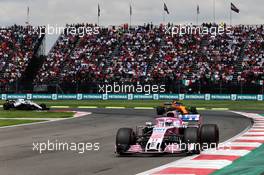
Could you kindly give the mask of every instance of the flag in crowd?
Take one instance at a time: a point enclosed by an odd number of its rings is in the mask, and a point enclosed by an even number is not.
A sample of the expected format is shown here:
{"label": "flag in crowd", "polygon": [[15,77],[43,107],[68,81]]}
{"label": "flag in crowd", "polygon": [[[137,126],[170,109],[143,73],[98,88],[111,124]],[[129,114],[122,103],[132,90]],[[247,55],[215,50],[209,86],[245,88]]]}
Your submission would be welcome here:
{"label": "flag in crowd", "polygon": [[29,25],[29,15],[30,11],[29,13],[30,9],[29,11],[29,6],[27,6],[27,19],[25,23],[27,24],[25,25]]}
{"label": "flag in crowd", "polygon": [[200,14],[200,7],[201,6],[197,5],[197,10],[196,8],[197,14]]}
{"label": "flag in crowd", "polygon": [[27,15],[29,15],[29,5],[27,8]]}
{"label": "flag in crowd", "polygon": [[239,13],[239,9],[232,3],[231,4],[231,10],[237,13]]}
{"label": "flag in crowd", "polygon": [[164,10],[168,15],[169,13],[169,11],[167,6],[164,2]]}
{"label": "flag in crowd", "polygon": [[197,14],[200,14],[200,9],[198,4],[197,7]]}
{"label": "flag in crowd", "polygon": [[99,3],[98,6],[98,17],[100,17],[100,12],[101,12]]}
{"label": "flag in crowd", "polygon": [[132,6],[130,2],[130,16],[132,16]]}

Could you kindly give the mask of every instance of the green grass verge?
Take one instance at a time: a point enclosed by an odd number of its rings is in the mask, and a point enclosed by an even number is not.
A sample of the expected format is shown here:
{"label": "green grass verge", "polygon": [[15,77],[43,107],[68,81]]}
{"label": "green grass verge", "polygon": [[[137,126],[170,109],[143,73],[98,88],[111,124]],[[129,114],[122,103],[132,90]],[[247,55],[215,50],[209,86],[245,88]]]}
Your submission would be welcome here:
{"label": "green grass verge", "polygon": [[11,111],[0,110],[0,118],[66,118],[73,117],[73,112],[58,112],[40,111],[23,111],[9,110]]}
{"label": "green grass verge", "polygon": [[[104,107],[111,106],[118,107],[120,106],[128,108],[141,107],[155,107],[159,105],[165,101],[159,100],[84,100],[80,101],[74,100],[58,100],[54,101],[50,100],[36,100],[35,102],[48,104],[46,105],[51,106],[68,106],[72,108],[75,108],[79,106],[91,106]],[[195,106],[199,108],[209,108],[207,109],[216,108],[228,108],[231,110],[264,110],[264,102],[262,101],[214,101],[194,100],[184,100],[186,101],[181,101],[186,105],[191,106]],[[0,101],[0,105],[4,103],[4,101]]]}
{"label": "green grass verge", "polygon": [[263,145],[253,151],[247,155],[237,160],[236,160],[230,165],[224,168],[219,170],[212,174],[213,175],[256,175],[260,175],[264,173],[264,158],[263,160],[264,152],[264,143]]}
{"label": "green grass verge", "polygon": [[46,120],[12,120],[4,119],[0,119],[0,127],[7,126],[15,125],[24,124],[39,122],[42,122]]}

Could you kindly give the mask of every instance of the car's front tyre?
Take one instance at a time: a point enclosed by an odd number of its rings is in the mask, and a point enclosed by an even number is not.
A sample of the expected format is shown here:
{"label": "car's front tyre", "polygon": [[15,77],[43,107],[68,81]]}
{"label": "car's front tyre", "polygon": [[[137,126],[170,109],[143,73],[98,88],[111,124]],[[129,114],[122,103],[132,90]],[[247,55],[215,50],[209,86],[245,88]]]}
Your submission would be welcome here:
{"label": "car's front tyre", "polygon": [[3,109],[5,110],[9,110],[11,108],[10,104],[6,103],[3,105]]}
{"label": "car's front tyre", "polygon": [[160,106],[159,105],[156,109],[157,115],[163,115],[166,111],[164,107]]}
{"label": "car's front tyre", "polygon": [[117,131],[116,140],[116,153],[120,155],[122,155],[129,149],[130,145],[132,145],[136,143],[136,139],[135,132],[134,133],[133,129],[129,128],[121,128]]}
{"label": "car's front tyre", "polygon": [[197,107],[190,107],[189,111],[190,111],[191,114],[198,114],[198,112],[196,108]]}

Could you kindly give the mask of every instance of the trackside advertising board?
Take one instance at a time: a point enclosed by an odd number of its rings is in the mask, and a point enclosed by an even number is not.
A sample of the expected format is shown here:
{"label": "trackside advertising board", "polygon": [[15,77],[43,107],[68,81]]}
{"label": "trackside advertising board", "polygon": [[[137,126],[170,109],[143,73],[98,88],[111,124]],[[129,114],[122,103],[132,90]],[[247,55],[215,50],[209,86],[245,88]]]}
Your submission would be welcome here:
{"label": "trackside advertising board", "polygon": [[176,99],[185,100],[230,100],[234,101],[247,100],[260,101],[264,101],[264,95],[262,94],[0,94],[2,100],[17,99],[39,100],[43,99],[48,100],[172,100]]}

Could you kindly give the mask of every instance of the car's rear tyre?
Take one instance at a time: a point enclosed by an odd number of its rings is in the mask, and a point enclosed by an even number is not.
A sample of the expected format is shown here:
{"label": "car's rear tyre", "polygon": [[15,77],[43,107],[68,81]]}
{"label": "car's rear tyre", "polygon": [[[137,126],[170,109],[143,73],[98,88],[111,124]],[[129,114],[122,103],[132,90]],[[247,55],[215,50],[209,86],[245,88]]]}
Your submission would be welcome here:
{"label": "car's rear tyre", "polygon": [[211,148],[217,147],[219,142],[219,129],[217,125],[213,124],[205,124],[201,126],[200,131],[201,140],[201,144],[207,146]]}
{"label": "car's rear tyre", "polygon": [[116,153],[120,155],[124,154],[129,148],[131,144],[132,145],[136,143],[136,137],[134,132],[133,129],[129,128],[121,128],[117,131],[116,140]]}
{"label": "car's rear tyre", "polygon": [[191,114],[198,114],[198,112],[196,108],[197,107],[190,107],[190,109],[189,109]]}
{"label": "car's rear tyre", "polygon": [[193,127],[189,127],[191,128],[186,128],[184,131],[184,136],[183,140],[185,144],[185,146],[183,147],[190,148],[188,147],[192,145],[190,144],[193,144],[193,146],[191,150],[187,150],[191,153],[194,154],[199,154],[200,152],[200,141],[199,128]]}
{"label": "car's rear tyre", "polygon": [[37,110],[38,108],[37,107],[32,105],[28,105],[27,109],[28,107],[28,110]]}
{"label": "car's rear tyre", "polygon": [[164,107],[160,106],[159,105],[156,109],[157,113],[157,115],[162,115],[166,112]]}
{"label": "car's rear tyre", "polygon": [[38,105],[43,109],[41,110],[46,110],[47,108],[46,104],[42,104]]}

